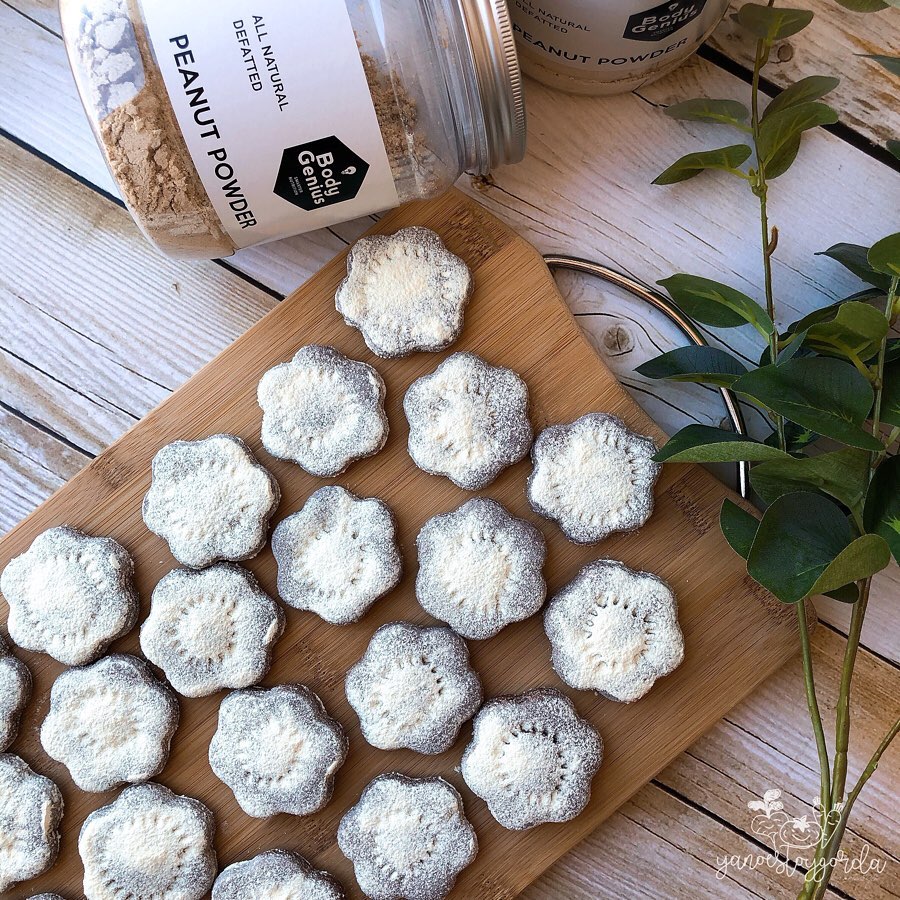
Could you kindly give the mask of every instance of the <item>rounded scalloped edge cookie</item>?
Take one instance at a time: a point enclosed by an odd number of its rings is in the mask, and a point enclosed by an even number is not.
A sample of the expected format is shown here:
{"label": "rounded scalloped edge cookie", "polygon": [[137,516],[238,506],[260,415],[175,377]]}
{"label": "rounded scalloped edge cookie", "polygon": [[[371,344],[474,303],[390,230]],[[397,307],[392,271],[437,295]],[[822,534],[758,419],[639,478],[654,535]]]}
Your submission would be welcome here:
{"label": "rounded scalloped edge cookie", "polygon": [[457,486],[466,490],[479,490],[492,483],[503,470],[524,458],[532,444],[533,432],[528,413],[528,390],[524,381],[510,369],[491,365],[474,353],[460,352],[447,357],[433,372],[414,381],[405,394],[403,404],[409,427],[408,452],[417,466],[427,473],[446,476]]}
{"label": "rounded scalloped edge cookie", "polygon": [[354,461],[374,455],[381,450],[387,439],[389,428],[384,406],[386,387],[380,375],[371,365],[346,357],[331,346],[308,345],[297,351],[293,358],[270,369],[264,374],[257,387],[257,401],[262,410],[261,440],[266,451],[277,458],[295,462],[311,475],[327,479],[339,475]]}
{"label": "rounded scalloped edge cookie", "polygon": [[8,630],[12,641],[23,649],[46,653],[65,665],[82,665],[98,658],[110,643],[128,633],[136,624],[139,602],[133,583],[134,563],[127,551],[112,538],[89,536],[74,528],[64,525],[48,529],[37,536],[27,551],[9,562],[0,576],[0,588],[9,606]]}
{"label": "rounded scalloped edge cookie", "polygon": [[424,524],[416,539],[419,567],[416,583],[416,596],[423,609],[436,618],[446,622],[462,637],[481,640],[492,637],[508,624],[525,619],[539,611],[546,597],[546,585],[542,572],[546,554],[546,543],[540,530],[526,520],[513,517],[499,502],[483,497],[475,497],[451,512],[435,515]]}
{"label": "rounded scalloped edge cookie", "polygon": [[396,538],[395,519],[389,507],[378,498],[359,498],[339,485],[321,487],[308,498],[302,509],[281,521],[272,534],[272,551],[278,566],[278,592],[283,601],[293,608],[312,611],[327,622],[340,625],[358,621],[376,601],[394,588],[402,576],[402,560]]}
{"label": "rounded scalloped edge cookie", "polygon": [[556,522],[569,540],[583,544],[598,542],[613,532],[630,532],[638,529],[649,519],[654,506],[653,489],[662,467],[651,458],[658,451],[654,440],[629,430],[618,416],[602,413],[587,413],[570,424],[547,427],[539,434],[532,448],[533,470],[527,481],[526,494],[531,507],[539,514]]}
{"label": "rounded scalloped edge cookie", "polygon": [[154,677],[144,661],[130,655],[113,654],[85,667],[66,670],[58,676],[51,689],[50,706],[40,731],[41,745],[50,757],[66,766],[75,784],[85,792],[102,792],[122,784],[145,781],[161,772],[168,760],[170,744],[179,722],[179,706],[172,691]]}
{"label": "rounded scalloped edge cookie", "polygon": [[234,863],[223,870],[216,879],[212,891],[212,900],[292,900],[344,900],[345,895],[338,881],[327,872],[314,869],[306,859],[295,853],[279,849],[262,852],[251,859]]}
{"label": "rounded scalloped edge cookie", "polygon": [[339,849],[353,864],[357,881],[362,891],[372,900],[441,900],[451,891],[460,872],[474,861],[478,850],[477,836],[465,813],[461,796],[451,784],[439,777],[416,779],[395,772],[376,776],[364,789],[358,801],[342,818],[337,835]]}
{"label": "rounded scalloped edge cookie", "polygon": [[589,801],[592,780],[602,761],[602,741],[593,727],[578,715],[573,703],[555,689],[536,689],[522,694],[495,698],[486,702],[474,720],[472,740],[464,752],[460,770],[468,787],[486,802],[493,817],[506,829],[523,830],[544,823],[569,821],[581,813]]}
{"label": "rounded scalloped edge cookie", "polygon": [[79,836],[78,847],[84,867],[84,893],[87,900],[122,900],[129,897],[151,896],[156,900],[199,900],[211,889],[217,870],[216,854],[213,845],[215,823],[211,811],[197,799],[176,794],[161,784],[151,782],[126,787],[113,802],[92,812],[85,820]]}
{"label": "rounded scalloped edge cookie", "polygon": [[60,895],[53,893],[43,893],[38,895],[34,895],[28,898],[28,900],[65,900]]}
{"label": "rounded scalloped edge cookie", "polygon": [[289,684],[267,689],[253,688],[234,692],[225,697],[220,705],[218,726],[209,745],[209,761],[214,774],[231,789],[238,804],[250,817],[265,818],[284,812],[299,816],[312,814],[324,808],[332,797],[335,774],[346,758],[350,745],[340,724],[329,715],[319,697],[305,685]]}
{"label": "rounded scalloped edge cookie", "polygon": [[472,717],[481,704],[482,692],[479,678],[470,666],[468,650],[464,640],[446,626],[422,627],[403,622],[383,624],[374,634],[362,658],[347,673],[345,687],[347,699],[359,718],[363,736],[372,746],[384,750],[407,748],[423,754],[439,754],[455,744],[461,726]]}
{"label": "rounded scalloped edge cookie", "polygon": [[274,477],[259,463],[248,445],[239,437],[229,434],[217,434],[198,440],[177,440],[163,447],[155,454],[152,464],[152,483],[143,500],[142,515],[146,527],[166,541],[173,556],[182,564],[194,568],[202,568],[220,560],[241,561],[255,557],[265,545],[269,522],[280,502],[280,489]]}
{"label": "rounded scalloped edge cookie", "polygon": [[12,754],[0,754],[0,822],[8,832],[0,836],[0,894],[15,884],[35,877],[50,869],[58,856],[60,840],[60,827],[64,806],[62,794],[53,781],[37,773],[21,758]]}
{"label": "rounded scalloped edge cookie", "polygon": [[275,645],[285,629],[285,617],[281,606],[264,591],[250,571],[234,563],[218,563],[201,571],[177,567],[162,578],[153,591],[149,613],[140,630],[141,650],[150,662],[162,669],[173,688],[184,697],[207,696],[225,688],[245,688],[260,681],[269,670]]}
{"label": "rounded scalloped edge cookie", "polygon": [[32,679],[30,671],[26,665],[14,655],[1,634],[0,636],[0,752],[6,750],[13,742],[17,734],[21,716],[31,695]]}
{"label": "rounded scalloped edge cookie", "polygon": [[347,276],[338,287],[335,298],[336,308],[347,324],[358,329],[369,349],[381,358],[397,358],[418,351],[437,352],[451,345],[461,334],[465,307],[472,293],[473,281],[470,271],[464,262],[446,248],[438,234],[423,226],[410,226],[389,235],[375,235],[359,238],[347,255]]}
{"label": "rounded scalloped edge cookie", "polygon": [[573,688],[596,691],[609,699],[630,703],[645,695],[658,678],[671,673],[684,659],[684,642],[678,619],[677,602],[673,591],[661,578],[650,573],[634,571],[618,561],[600,559],[586,566],[548,602],[544,618],[544,627],[552,647],[552,665],[561,679]]}

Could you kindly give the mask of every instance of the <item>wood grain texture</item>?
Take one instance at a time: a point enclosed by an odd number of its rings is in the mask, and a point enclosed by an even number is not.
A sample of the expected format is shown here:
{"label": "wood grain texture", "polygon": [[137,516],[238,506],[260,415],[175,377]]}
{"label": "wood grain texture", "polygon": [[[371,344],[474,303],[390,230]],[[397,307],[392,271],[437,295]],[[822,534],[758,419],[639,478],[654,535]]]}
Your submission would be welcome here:
{"label": "wood grain texture", "polygon": [[[382,754],[364,745],[342,693],[342,673],[359,657],[376,625],[400,618],[425,621],[412,590],[415,533],[428,516],[457,506],[467,496],[447,481],[418,472],[406,455],[401,399],[407,384],[436,366],[439,355],[421,354],[399,361],[374,360],[356,331],[345,326],[333,308],[333,291],[345,270],[340,256],[101,455],[0,543],[0,566],[48,526],[63,522],[117,538],[134,553],[144,609],[153,584],[173,565],[162,541],[147,531],[140,518],[140,499],[148,487],[150,458],[165,442],[223,431],[240,434],[259,452],[256,383],[266,368],[290,357],[300,343],[330,343],[352,356],[374,362],[387,381],[392,434],[383,453],[354,465],[340,481],[361,496],[382,496],[395,512],[408,572],[402,585],[359,624],[337,629],[308,614],[288,610],[289,625],[267,683],[301,680],[319,692],[350,733],[352,753],[338,779],[335,801],[320,814],[300,820],[279,817],[259,823],[241,814],[228,790],[211,775],[202,757],[215,724],[218,697],[182,702],[182,723],[162,782],[206,801],[217,812],[220,861],[225,865],[261,846],[289,842],[351,885],[349,867],[332,840],[338,818],[375,773],[397,769],[412,774],[439,772],[460,785],[456,772],[460,747],[433,759],[406,752]],[[572,823],[513,834],[497,826],[479,801],[466,792],[467,809],[479,832],[481,850],[475,863],[462,874],[456,895],[471,898],[511,898],[601,821],[796,649],[795,616],[748,580],[714,523],[725,489],[699,466],[667,467],[658,485],[655,517],[638,534],[608,539],[600,552],[663,575],[677,592],[687,648],[686,662],[641,702],[625,706],[582,694],[576,698],[581,712],[599,727],[607,748],[604,766],[588,810]],[[574,323],[537,254],[507,228],[455,192],[428,204],[413,204],[386,217],[378,227],[388,231],[415,222],[434,227],[473,270],[477,287],[458,349],[469,349],[516,369],[529,384],[534,425],[539,428],[597,408],[619,413],[632,427],[659,437],[659,432],[600,363]],[[488,696],[556,682],[538,617],[471,647]],[[33,884],[76,889],[81,872],[73,841],[84,815],[106,798],[76,793],[61,766],[49,762],[34,738],[51,679],[62,668],[45,657],[30,656],[38,688],[17,749],[62,784],[67,802],[63,859],[54,872]],[[541,522],[549,547],[547,574],[550,590],[558,589],[599,551],[569,544],[555,528]],[[292,464],[260,454],[282,486],[281,515],[297,509],[319,482]],[[528,464],[523,462],[504,473],[487,492],[519,515],[529,515],[522,488]],[[250,564],[265,587],[274,592],[274,562],[268,550]],[[116,647],[135,650],[135,633]]]}

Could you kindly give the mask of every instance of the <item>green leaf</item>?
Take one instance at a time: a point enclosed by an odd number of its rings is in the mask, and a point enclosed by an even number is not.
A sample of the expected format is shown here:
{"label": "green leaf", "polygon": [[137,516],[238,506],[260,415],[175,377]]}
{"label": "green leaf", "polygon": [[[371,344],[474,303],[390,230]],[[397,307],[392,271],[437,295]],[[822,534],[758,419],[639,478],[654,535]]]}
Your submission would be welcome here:
{"label": "green leaf", "polygon": [[829,321],[820,322],[809,327],[805,341],[806,345],[820,353],[864,361],[869,359],[877,353],[888,330],[888,323],[883,313],[865,303],[854,301],[845,301],[837,307],[836,315]]}
{"label": "green leaf", "polygon": [[737,22],[757,37],[769,43],[786,38],[799,32],[811,22],[813,15],[811,11],[787,8],[778,8],[752,3],[746,3],[737,12]]}
{"label": "green leaf", "polygon": [[765,310],[747,295],[728,286],[706,278],[680,273],[659,281],[683,312],[695,320],[714,327],[727,328],[751,324],[767,339],[774,329],[774,325]]}
{"label": "green leaf", "polygon": [[796,156],[799,148],[800,137],[804,131],[826,124],[833,124],[839,120],[835,110],[826,104],[818,101],[809,101],[786,107],[765,118],[760,125],[757,147],[759,156],[765,168],[767,177],[776,177],[785,171]]}
{"label": "green leaf", "polygon": [[809,594],[822,594],[837,590],[852,582],[867,578],[881,570],[889,564],[891,556],[890,549],[884,538],[876,534],[865,534],[852,541],[825,569],[819,576],[810,590]]}
{"label": "green leaf", "polygon": [[837,77],[812,75],[799,80],[782,91],[768,104],[762,118],[763,121],[768,117],[783,109],[819,99],[835,89],[840,81]]}
{"label": "green leaf", "polygon": [[886,342],[885,361],[890,362],[900,360],[900,338],[890,339]]}
{"label": "green leaf", "polygon": [[754,461],[786,458],[787,454],[777,448],[758,442],[746,437],[711,426],[695,424],[686,427],[677,432],[653,458],[660,462],[732,462],[742,460]]}
{"label": "green leaf", "polygon": [[788,326],[787,333],[792,333],[807,330],[813,325],[820,322],[831,321],[836,317],[838,311],[843,304],[848,301],[866,303],[875,306],[882,315],[886,296],[883,290],[874,287],[870,287],[853,294],[843,299],[814,310]]}
{"label": "green leaf", "polygon": [[875,471],[866,499],[863,518],[866,530],[879,535],[886,541],[896,561],[900,564],[900,456],[893,456],[885,459]]}
{"label": "green leaf", "polygon": [[700,382],[726,387],[737,377],[745,373],[747,369],[740,361],[723,350],[717,348],[704,346],[689,346],[670,351],[644,363],[636,368],[637,372],[649,378],[688,382]]}
{"label": "green leaf", "polygon": [[862,280],[878,288],[886,293],[889,289],[890,283],[890,278],[872,268],[868,261],[868,248],[850,243],[839,243],[815,255],[824,255],[838,262]]}
{"label": "green leaf", "polygon": [[747,120],[749,113],[745,105],[735,100],[723,99],[696,98],[671,105],[665,109],[665,114],[675,119],[741,126]]}
{"label": "green leaf", "polygon": [[900,75],[900,57],[877,54],[855,54],[862,57],[870,59],[878,63],[889,72],[894,75]]}
{"label": "green leaf", "polygon": [[869,381],[850,364],[838,359],[823,357],[805,357],[792,359],[782,364],[763,366],[740,377],[732,385],[732,390],[750,397],[775,412],[804,427],[853,447],[880,451],[882,444],[861,427],[872,407],[874,392]]}
{"label": "green leaf", "polygon": [[759,496],[767,503],[772,503],[779,497],[796,491],[811,490],[821,491],[836,499],[852,510],[862,503],[868,484],[870,455],[867,451],[850,448],[811,457],[791,458],[762,462],[751,469],[751,484]]}
{"label": "green leaf", "polygon": [[881,410],[881,422],[900,427],[900,360],[892,360],[890,364],[886,364],[883,377],[882,401]]}
{"label": "green leaf", "polygon": [[748,512],[727,498],[723,502],[720,512],[720,526],[724,536],[734,551],[744,559],[747,559],[759,524],[758,520]]}
{"label": "green leaf", "polygon": [[886,143],[886,149],[896,158],[900,161],[900,140],[893,139],[889,139]]}
{"label": "green leaf", "polygon": [[[791,453],[796,453],[802,450],[819,439],[820,435],[808,429],[803,428],[797,424],[788,420],[784,424],[787,450]],[[779,438],[777,432],[773,431],[765,440],[765,443],[775,447],[779,446]]]}
{"label": "green leaf", "polygon": [[888,4],[882,0],[835,0],[839,5],[850,11],[860,13],[868,13],[881,11],[888,8]]}
{"label": "green leaf", "polygon": [[892,277],[900,277],[900,231],[879,240],[868,251],[867,258],[869,265],[876,271]]}
{"label": "green leaf", "polygon": [[700,151],[687,154],[679,159],[653,180],[652,184],[661,185],[666,185],[678,183],[694,177],[707,170],[735,170],[747,160],[753,152],[745,143],[707,151]]}
{"label": "green leaf", "polygon": [[748,555],[748,573],[783,602],[794,603],[809,595],[820,576],[853,540],[853,534],[849,523],[840,508],[831,500],[821,495],[807,492],[795,492],[780,497],[765,511]]}
{"label": "green leaf", "polygon": [[856,583],[850,583],[834,590],[824,592],[825,595],[841,602],[848,603],[855,603],[859,597],[859,591]]}

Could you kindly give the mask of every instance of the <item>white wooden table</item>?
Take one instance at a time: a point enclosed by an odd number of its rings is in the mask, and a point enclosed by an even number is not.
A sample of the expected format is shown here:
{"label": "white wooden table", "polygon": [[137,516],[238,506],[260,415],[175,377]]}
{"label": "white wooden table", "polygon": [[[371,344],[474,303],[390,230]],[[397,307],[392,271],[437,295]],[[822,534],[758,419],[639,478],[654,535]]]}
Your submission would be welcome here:
{"label": "white wooden table", "polygon": [[[360,232],[364,221],[240,253],[226,263],[182,264],[165,260],[146,244],[121,206],[85,120],[66,64],[53,0],[0,0],[0,531],[8,529]],[[718,278],[754,295],[760,294],[755,201],[733,180],[709,177],[668,189],[651,187],[650,180],[676,157],[714,138],[707,126],[677,124],[662,115],[663,106],[695,95],[747,98],[749,47],[726,19],[703,57],[639,93],[606,99],[568,97],[528,83],[530,149],[525,163],[463,187],[545,252],[571,253],[610,263],[650,283],[679,269]],[[792,897],[802,878],[779,867],[730,867],[718,878],[721,858],[765,856],[766,847],[752,830],[747,802],[775,787],[792,815],[808,813],[818,776],[797,661],[785,667],[665,770],[595,834],[548,872],[526,895],[531,898]],[[766,76],[779,85],[811,73],[841,74],[843,82],[831,98],[842,114],[839,128],[807,136],[797,168],[774,184],[769,213],[782,234],[775,265],[776,290],[790,318],[858,287],[853,278],[816,252],[838,241],[869,243],[900,226],[900,177],[876,144],[900,135],[900,83],[858,53],[900,53],[900,13],[853,16],[827,0],[814,0],[816,19],[808,30],[780,46]],[[661,317],[612,289],[565,276],[560,282],[581,325],[636,398],[669,432],[691,421],[718,423],[723,415],[716,393],[698,387],[647,383],[633,373],[636,364],[680,342]],[[876,579],[854,686],[853,773],[896,716],[900,702],[900,578],[895,567]],[[858,802],[847,844],[851,856],[863,850],[884,863],[883,871],[838,873],[830,897],[883,898],[900,896],[900,752],[893,748]],[[823,710],[831,716],[848,617],[846,609],[831,601],[818,606],[823,625],[813,633],[814,659]],[[753,353],[750,337],[729,332],[734,350]]]}

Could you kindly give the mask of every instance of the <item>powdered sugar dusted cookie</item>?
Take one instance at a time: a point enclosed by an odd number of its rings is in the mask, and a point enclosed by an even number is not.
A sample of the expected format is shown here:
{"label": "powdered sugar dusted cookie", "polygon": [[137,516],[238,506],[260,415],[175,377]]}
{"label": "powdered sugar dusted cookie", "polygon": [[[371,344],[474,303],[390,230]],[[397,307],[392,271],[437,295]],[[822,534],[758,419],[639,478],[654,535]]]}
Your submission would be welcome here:
{"label": "powdered sugar dusted cookie", "polygon": [[14,656],[2,636],[0,636],[0,753],[11,745],[17,734],[20,717],[31,694],[32,681],[30,671],[24,663]]}
{"label": "powdered sugar dusted cookie", "polygon": [[444,360],[434,373],[420,378],[411,385],[404,398],[404,408],[410,427],[408,451],[418,467],[432,474],[445,475],[460,487],[469,490],[479,490],[492,482],[503,469],[523,458],[531,445],[533,434],[528,415],[528,394],[526,384],[512,370],[491,366],[473,353],[456,353]]}
{"label": "powdered sugar dusted cookie", "polygon": [[28,900],[64,900],[60,895],[47,893],[43,893],[41,894],[32,896]]}
{"label": "powdered sugar dusted cookie", "polygon": [[384,358],[405,356],[415,351],[438,351],[447,347],[457,339],[462,329],[464,308],[472,292],[472,279],[468,268],[462,260],[448,251],[436,233],[424,227],[414,226],[402,229],[391,235],[376,235],[359,239],[350,251],[347,260],[348,274],[336,292],[336,308],[348,324],[358,328],[371,351]]}
{"label": "powdered sugar dusted cookie", "polygon": [[395,773],[378,776],[367,785],[357,803],[344,816],[340,824],[337,837],[340,850],[353,863],[357,881],[364,894],[373,900],[439,900],[450,892],[460,872],[474,860],[478,849],[477,834],[465,816],[462,799],[456,789],[441,778],[414,779]]}
{"label": "powdered sugar dusted cookie", "polygon": [[545,612],[544,625],[552,646],[552,665],[561,678],[573,688],[597,691],[612,699],[629,702],[643,697],[659,677],[669,674],[682,662],[684,651],[683,635],[679,626],[676,599],[668,585],[654,574],[633,571],[618,561],[599,560],[588,565],[550,601]]}
{"label": "powdered sugar dusted cookie", "polygon": [[207,696],[223,688],[242,688],[257,683],[269,669],[273,647],[284,630],[284,615],[280,606],[261,589],[253,575],[241,566],[229,563],[220,563],[203,570],[175,569],[162,578],[153,591],[150,613],[141,628],[140,643],[145,657],[162,669],[174,690],[187,697]]}
{"label": "powdered sugar dusted cookie", "polygon": [[470,666],[466,643],[448,627],[419,627],[402,621],[382,625],[375,633],[362,659],[349,670],[345,685],[348,701],[359,717],[363,735],[369,743],[380,749],[408,748],[425,754],[437,754],[450,748],[456,740],[461,725],[473,715],[480,705],[482,697],[480,681]]}
{"label": "powdered sugar dusted cookie", "polygon": [[326,872],[315,870],[302,856],[282,850],[271,850],[262,853],[251,859],[233,864],[222,871],[216,880],[212,892],[212,900],[343,900],[345,895],[337,881]]}
{"label": "powdered sugar dusted cookie", "polygon": [[343,624],[358,620],[378,598],[390,591],[401,580],[402,564],[396,541],[393,517],[387,505],[375,498],[361,499],[339,486],[325,486],[311,495],[302,509],[280,522],[273,533],[272,549],[278,565],[278,591],[285,603],[297,609],[310,610],[332,624]]}
{"label": "powdered sugar dusted cookie", "polygon": [[249,447],[240,438],[226,434],[218,434],[201,440],[173,442],[157,452],[152,463],[152,484],[144,499],[142,511],[146,527],[166,540],[173,556],[184,565],[200,568],[219,560],[242,561],[255,556],[265,544],[269,520],[280,502],[280,489],[272,475],[258,463]]}
{"label": "powdered sugar dusted cookie", "polygon": [[78,846],[84,867],[84,892],[87,900],[125,900],[129,898],[153,898],[157,900],[199,900],[209,891],[215,877],[217,865],[213,842],[215,822],[208,808],[193,798],[178,795],[155,782],[126,787],[114,802],[95,811],[88,816],[81,830]]}
{"label": "powdered sugar dusted cookie", "polygon": [[51,691],[50,707],[40,732],[41,743],[48,755],[67,766],[74,783],[84,791],[101,792],[123,783],[144,781],[160,773],[168,758],[170,743],[178,724],[179,708],[173,693],[152,675],[147,665],[135,656],[117,654],[106,657],[89,666],[65,671],[56,679]]}
{"label": "powdered sugar dusted cookie", "polygon": [[8,629],[12,640],[23,649],[44,652],[66,665],[80,665],[98,658],[111,642],[131,630],[137,619],[138,599],[133,586],[133,561],[123,547],[111,538],[90,537],[71,527],[59,525],[40,534],[25,553],[11,560],[0,577],[0,588],[9,605]]}
{"label": "powdered sugar dusted cookie", "polygon": [[20,757],[10,754],[0,754],[0,894],[16,883],[35,877],[50,868],[57,857],[60,839],[59,827],[63,812],[63,798],[57,786],[49,779],[36,773]]}
{"label": "powdered sugar dusted cookie", "polygon": [[528,522],[511,516],[502,505],[488,498],[476,497],[449,513],[437,515],[425,523],[417,538],[419,569],[416,584],[416,595],[423,608],[432,615],[450,624],[457,633],[469,639],[484,639],[495,635],[507,624],[527,618],[540,610],[546,595],[546,585],[541,571],[546,554],[545,541],[540,531]]}
{"label": "powdered sugar dusted cookie", "polygon": [[563,694],[551,689],[536,689],[520,695],[501,697],[487,702],[474,720],[473,737],[462,758],[461,772],[469,788],[486,802],[492,815],[505,828],[519,830],[548,822],[565,822],[577,816],[589,801],[591,782],[602,760],[602,741],[590,724],[578,716],[574,706]]}
{"label": "powdered sugar dusted cookie", "polygon": [[214,773],[232,790],[239,805],[249,815],[262,818],[284,812],[296,815],[308,815],[324,807],[332,795],[334,775],[346,758],[348,743],[340,725],[327,714],[321,701],[311,690],[301,685],[281,685],[270,689],[250,689],[229,694],[221,703],[218,727],[209,746],[209,760]]}
{"label": "powdered sugar dusted cookie", "polygon": [[325,478],[339,475],[352,461],[375,454],[385,445],[388,432],[388,422],[383,406],[386,386],[377,371],[369,365],[347,358],[331,347],[312,345],[301,348],[291,361],[276,366],[265,373],[258,386],[258,402],[263,411],[262,442],[267,451],[278,458],[294,461],[312,475]]}

